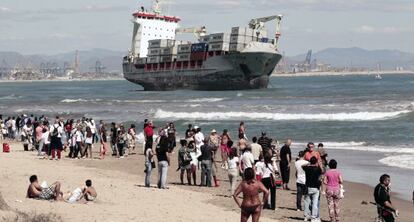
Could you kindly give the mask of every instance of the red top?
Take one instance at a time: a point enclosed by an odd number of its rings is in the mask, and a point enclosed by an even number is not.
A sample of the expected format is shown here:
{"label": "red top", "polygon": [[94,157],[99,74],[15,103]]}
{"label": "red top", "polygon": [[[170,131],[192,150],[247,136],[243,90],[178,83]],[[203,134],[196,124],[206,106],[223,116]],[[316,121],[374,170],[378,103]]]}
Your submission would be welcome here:
{"label": "red top", "polygon": [[153,129],[152,125],[148,125],[144,128],[144,132],[147,137],[153,136]]}

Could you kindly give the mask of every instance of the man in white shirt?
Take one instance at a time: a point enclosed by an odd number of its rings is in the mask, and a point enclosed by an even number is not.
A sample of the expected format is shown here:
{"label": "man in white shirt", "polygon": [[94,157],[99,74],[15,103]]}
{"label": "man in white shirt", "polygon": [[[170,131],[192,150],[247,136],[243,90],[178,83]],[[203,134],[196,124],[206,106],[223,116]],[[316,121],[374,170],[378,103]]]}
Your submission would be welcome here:
{"label": "man in white shirt", "polygon": [[195,126],[194,129],[196,129],[196,133],[195,136],[194,136],[197,149],[199,150],[204,143],[203,140],[204,142],[204,136],[202,132],[201,133],[201,128],[200,128],[197,126]]}
{"label": "man in white shirt", "polygon": [[259,158],[262,153],[262,147],[261,145],[257,143],[257,137],[253,137],[252,140],[253,143],[251,145],[252,153],[254,158],[254,162],[257,163],[259,160]]}
{"label": "man in white shirt", "polygon": [[245,149],[245,151],[241,157],[241,169],[243,173],[245,169],[249,168],[253,168],[254,164],[254,159],[253,155],[251,151],[252,149],[250,145],[248,145]]}
{"label": "man in white shirt", "polygon": [[295,163],[296,172],[296,176],[297,180],[296,179],[297,191],[297,199],[296,203],[297,211],[302,211],[301,204],[302,200],[302,196],[306,193],[306,184],[305,186],[306,181],[306,177],[305,172],[302,167],[303,166],[308,164],[308,160],[307,162],[304,158],[304,154],[306,154],[302,151],[300,151],[299,154],[299,158]]}

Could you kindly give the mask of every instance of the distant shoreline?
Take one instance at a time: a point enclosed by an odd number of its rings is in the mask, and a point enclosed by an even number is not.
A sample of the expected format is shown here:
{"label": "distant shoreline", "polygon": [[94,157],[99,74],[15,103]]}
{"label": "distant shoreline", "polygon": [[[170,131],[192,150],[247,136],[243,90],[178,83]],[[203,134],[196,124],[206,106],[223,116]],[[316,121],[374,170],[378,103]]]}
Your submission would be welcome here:
{"label": "distant shoreline", "polygon": [[[376,72],[367,71],[363,71],[361,72],[308,72],[298,73],[292,74],[294,73],[284,74],[274,74],[270,75],[273,77],[303,77],[322,76],[338,76],[357,75],[375,75],[378,73]],[[414,75],[414,71],[410,70],[406,70],[408,71],[381,71],[380,74],[383,75],[392,75],[401,74]]]}
{"label": "distant shoreline", "polygon": [[83,81],[81,82],[88,81],[103,81],[120,80],[126,80],[123,78],[104,78],[100,79],[51,79],[37,80],[39,79],[33,80],[0,80],[0,83],[20,82],[24,83],[25,82],[70,82]]}

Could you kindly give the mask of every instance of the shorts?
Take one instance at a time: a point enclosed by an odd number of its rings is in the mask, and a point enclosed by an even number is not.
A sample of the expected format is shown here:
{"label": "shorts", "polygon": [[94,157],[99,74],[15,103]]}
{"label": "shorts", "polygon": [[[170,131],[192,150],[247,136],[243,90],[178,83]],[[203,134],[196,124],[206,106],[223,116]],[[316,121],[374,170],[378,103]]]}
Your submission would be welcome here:
{"label": "shorts", "polygon": [[191,170],[191,164],[188,164],[184,166],[180,166],[180,168],[182,171],[185,170]]}
{"label": "shorts", "polygon": [[42,189],[42,191],[40,195],[39,194],[39,199],[45,200],[49,200],[54,199],[55,190],[53,186],[46,188]]}

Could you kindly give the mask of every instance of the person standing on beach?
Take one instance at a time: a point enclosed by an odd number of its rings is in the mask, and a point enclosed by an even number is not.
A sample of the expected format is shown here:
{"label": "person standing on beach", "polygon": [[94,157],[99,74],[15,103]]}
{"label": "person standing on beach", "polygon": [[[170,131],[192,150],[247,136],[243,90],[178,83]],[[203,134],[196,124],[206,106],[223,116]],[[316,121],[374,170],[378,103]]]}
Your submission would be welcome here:
{"label": "person standing on beach", "polygon": [[107,140],[106,124],[105,124],[103,120],[100,120],[99,136],[101,145],[100,146],[100,159],[104,159],[105,158],[105,154],[107,150],[108,145]]}
{"label": "person standing on beach", "polygon": [[320,154],[315,149],[314,151],[314,146],[315,146],[313,142],[309,142],[307,145],[307,147],[305,151],[305,160],[310,161],[311,157],[315,157],[319,163],[320,159]]}
{"label": "person standing on beach", "polygon": [[279,162],[281,176],[282,178],[283,184],[282,188],[286,190],[290,190],[288,186],[290,177],[290,169],[291,155],[291,151],[290,146],[292,142],[292,139],[288,138],[290,139],[287,139],[284,146],[283,145],[280,151],[280,164]]}
{"label": "person standing on beach", "polygon": [[36,148],[38,151],[38,156],[41,156],[42,154],[44,141],[42,140],[43,128],[43,124],[41,123],[36,127],[35,131],[36,147]]}
{"label": "person standing on beach", "polygon": [[320,178],[322,171],[320,164],[318,162],[317,158],[314,156],[310,158],[310,164],[308,165],[302,166],[303,170],[305,171],[306,179],[307,194],[305,196],[305,210],[304,208],[305,221],[311,220],[313,222],[319,221],[319,197],[320,193],[319,189],[321,184],[320,182]]}
{"label": "person standing on beach", "polygon": [[75,130],[74,135],[76,143],[74,151],[73,158],[79,158],[79,154],[80,152],[82,157],[82,152],[83,146],[84,136],[82,132],[82,126],[80,125],[78,125],[76,131]]}
{"label": "person standing on beach", "polygon": [[168,137],[163,133],[161,133],[160,137],[160,141],[158,145],[157,144],[156,152],[158,163],[158,183],[157,185],[159,189],[166,189],[167,179],[168,167],[170,163],[170,159],[168,154],[169,150],[168,151],[169,144]]}
{"label": "person standing on beach", "polygon": [[398,212],[397,208],[394,207],[391,202],[390,192],[390,188],[389,186],[391,182],[390,176],[386,174],[384,174],[379,179],[380,183],[375,187],[374,192],[374,197],[379,217],[386,222],[395,222],[394,213],[397,217],[398,216]]}
{"label": "person standing on beach", "polygon": [[128,154],[131,154],[132,151],[135,150],[136,142],[135,137],[136,139],[136,129],[135,124],[131,124],[130,129],[128,131]]}
{"label": "person standing on beach", "polygon": [[196,134],[194,136],[196,147],[199,150],[197,151],[201,151],[200,149],[201,147],[204,143],[204,135],[201,131],[201,128],[197,126],[195,126],[194,129],[196,130]]}
{"label": "person standing on beach", "polygon": [[88,158],[92,159],[93,140],[94,135],[90,127],[88,126],[86,127],[85,138],[85,146],[84,151],[82,157],[83,158],[87,157]]}
{"label": "person standing on beach", "polygon": [[234,193],[237,181],[239,174],[239,159],[237,155],[237,151],[234,147],[234,149],[232,149],[228,158],[228,176],[230,184],[230,190],[232,194]]}
{"label": "person standing on beach", "polygon": [[263,155],[262,149],[261,145],[257,143],[257,137],[253,137],[252,140],[253,143],[251,144],[252,152],[254,158],[254,162],[257,163],[259,161],[259,157],[262,155]]}
{"label": "person standing on beach", "polygon": [[205,138],[203,144],[200,149],[201,151],[201,157],[200,155],[201,163],[201,170],[202,168],[201,177],[201,185],[211,187],[212,185],[211,181],[212,175],[211,173],[212,169],[212,160],[213,152],[212,148],[208,143],[208,138]]}
{"label": "person standing on beach", "polygon": [[185,139],[187,139],[193,136],[192,132],[193,130],[192,124],[188,124],[188,127],[185,133]]}
{"label": "person standing on beach", "polygon": [[263,168],[263,172],[262,181],[261,181],[269,192],[270,192],[270,203],[269,205],[269,200],[266,199],[266,203],[264,207],[266,209],[276,210],[276,192],[275,175],[278,171],[272,160],[272,156],[271,156],[267,154],[264,156],[265,162],[265,167]]}
{"label": "person standing on beach", "polygon": [[209,140],[208,138],[208,143],[212,148],[213,152],[212,161],[212,175],[214,180],[215,186],[216,187],[220,186],[219,185],[219,181],[217,178],[217,172],[216,157],[217,151],[220,145],[219,139],[220,141],[220,139],[215,129],[213,129],[210,133]]}
{"label": "person standing on beach", "polygon": [[117,146],[118,150],[119,158],[124,158],[124,150],[125,144],[127,140],[127,132],[126,132],[124,127],[121,123],[120,128],[120,129],[117,135]]}
{"label": "person standing on beach", "polygon": [[257,143],[262,146],[263,154],[265,157],[267,154],[272,155],[271,146],[272,140],[266,136],[266,132],[263,131],[261,134],[262,136],[259,138]]}
{"label": "person standing on beach", "polygon": [[229,142],[231,139],[229,134],[227,130],[228,129],[224,129],[222,134],[220,137],[220,146],[221,156],[222,160],[221,167],[225,169],[228,169],[227,162],[228,157],[231,151],[231,147],[228,146]]}
{"label": "person standing on beach", "polygon": [[56,117],[55,123],[51,126],[50,131],[50,137],[51,145],[50,143],[52,159],[55,159],[56,154],[57,155],[56,160],[60,160],[61,158],[61,151],[63,150],[63,146],[61,138],[62,138],[63,129],[60,125],[59,121],[59,117]]}
{"label": "person standing on beach", "polygon": [[[255,174],[253,168],[247,168],[245,173],[245,177],[243,181],[239,185],[233,195],[233,197],[238,206],[241,210],[241,217],[240,222],[247,222],[251,215],[252,217],[252,222],[258,222],[261,214],[262,209],[268,198],[269,192],[260,181],[255,181]],[[238,197],[240,193],[243,193],[243,200],[240,204]],[[260,192],[264,193],[262,201],[261,202],[259,194]]]}
{"label": "person standing on beach", "polygon": [[180,171],[180,178],[181,184],[184,184],[184,172],[185,174],[186,172],[188,185],[191,185],[191,161],[192,159],[187,147],[187,140],[183,139],[180,141],[181,146],[178,152],[178,163]]}
{"label": "person standing on beach", "polygon": [[117,140],[118,130],[116,126],[116,123],[114,122],[112,122],[111,125],[110,133],[111,137],[111,142],[112,156],[117,156]]}
{"label": "person standing on beach", "polygon": [[246,140],[247,140],[246,131],[245,125],[243,121],[241,122],[240,123],[238,130],[238,135],[240,139],[243,138]]}
{"label": "person standing on beach", "polygon": [[340,207],[339,202],[341,198],[340,197],[341,183],[342,185],[343,181],[342,175],[338,169],[337,171],[337,161],[333,159],[329,161],[329,170],[325,173],[324,178],[324,183],[326,186],[326,195],[328,206],[329,214],[331,222],[339,222],[340,220]]}
{"label": "person standing on beach", "polygon": [[154,154],[152,148],[146,148],[145,155],[145,171],[144,169],[145,175],[145,187],[150,187],[151,181],[151,173],[154,165],[155,168],[155,163],[153,159]]}
{"label": "person standing on beach", "polygon": [[241,158],[240,163],[241,161],[240,169],[243,175],[245,169],[249,168],[253,168],[254,166],[254,158],[252,153],[251,152],[251,146],[247,146],[245,149],[245,151],[241,156]]}
{"label": "person standing on beach", "polygon": [[305,172],[302,167],[303,166],[307,165],[310,163],[308,161],[304,160],[304,152],[302,151],[300,151],[298,157],[300,158],[295,162],[296,174],[296,185],[297,189],[296,200],[296,207],[297,211],[302,211],[302,196],[307,194],[306,193],[307,188],[306,185],[306,176]]}
{"label": "person standing on beach", "polygon": [[144,130],[145,142],[145,148],[151,148],[152,150],[153,144],[154,127],[152,122],[150,119],[145,126]]}
{"label": "person standing on beach", "polygon": [[191,158],[190,166],[191,168],[191,173],[193,180],[193,184],[194,186],[198,184],[196,184],[197,170],[198,165],[197,154],[197,148],[196,148],[194,140],[191,138],[190,137],[188,144],[188,150],[190,154]]}

